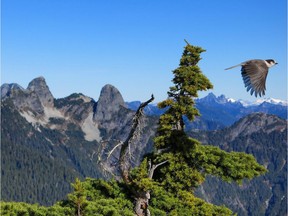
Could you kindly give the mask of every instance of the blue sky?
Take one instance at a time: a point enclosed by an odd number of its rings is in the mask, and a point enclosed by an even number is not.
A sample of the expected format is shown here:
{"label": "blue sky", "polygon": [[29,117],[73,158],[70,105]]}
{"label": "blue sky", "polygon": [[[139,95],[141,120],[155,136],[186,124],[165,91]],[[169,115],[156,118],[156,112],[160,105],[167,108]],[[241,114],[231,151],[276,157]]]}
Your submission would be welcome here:
{"label": "blue sky", "polygon": [[[26,88],[30,81],[39,76],[44,76],[49,87],[55,98],[65,97],[75,92],[84,94],[98,100],[101,89],[105,84],[112,84],[120,91],[125,101],[147,100],[153,92],[157,102],[167,98],[167,91],[172,84],[172,70],[177,69],[185,44],[184,39],[207,50],[202,56],[200,66],[203,72],[214,85],[213,93],[218,96],[222,94],[233,98],[254,101],[255,97],[246,92],[241,76],[240,67],[227,71],[223,69],[249,59],[274,59],[280,64],[270,69],[266,84],[266,98],[287,99],[287,0],[281,0],[222,0],[218,1],[210,0],[195,1],[191,0],[158,0],[154,1],[150,0],[104,0],[1,0],[1,83],[17,83]],[[200,97],[205,96],[208,92],[203,92]]]}

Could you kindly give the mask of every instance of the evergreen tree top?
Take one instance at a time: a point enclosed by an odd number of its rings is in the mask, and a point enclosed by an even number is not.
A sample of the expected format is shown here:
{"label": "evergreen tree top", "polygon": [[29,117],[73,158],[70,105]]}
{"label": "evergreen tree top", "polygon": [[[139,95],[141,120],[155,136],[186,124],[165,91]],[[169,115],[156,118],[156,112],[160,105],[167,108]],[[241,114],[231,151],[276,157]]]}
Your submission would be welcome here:
{"label": "evergreen tree top", "polygon": [[241,183],[242,180],[246,178],[250,179],[266,172],[266,169],[258,163],[253,156],[243,153],[222,151],[220,148],[206,145],[202,145],[199,141],[188,136],[185,131],[185,126],[183,117],[185,116],[191,121],[200,114],[198,110],[195,106],[194,98],[198,97],[198,91],[208,90],[214,87],[209,80],[202,72],[198,64],[201,59],[200,54],[205,51],[200,47],[191,45],[186,41],[187,44],[184,49],[180,62],[179,67],[173,71],[174,77],[172,81],[174,84],[168,92],[169,98],[158,104],[160,108],[168,108],[166,112],[160,117],[158,129],[158,133],[154,140],[155,146],[158,152],[162,152],[157,154],[154,162],[169,161],[160,168],[160,172],[156,180],[160,182],[168,190],[185,190],[189,191],[203,183],[207,174],[217,176],[227,181],[235,181]]}

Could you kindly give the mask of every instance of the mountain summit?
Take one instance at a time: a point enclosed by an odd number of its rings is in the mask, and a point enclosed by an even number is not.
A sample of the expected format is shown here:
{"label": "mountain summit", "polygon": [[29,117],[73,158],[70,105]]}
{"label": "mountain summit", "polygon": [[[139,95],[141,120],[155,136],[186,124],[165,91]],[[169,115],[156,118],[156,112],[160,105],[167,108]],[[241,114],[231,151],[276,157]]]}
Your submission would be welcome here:
{"label": "mountain summit", "polygon": [[125,103],[122,96],[118,90],[113,86],[109,84],[107,84],[102,88],[99,99],[98,100],[94,118],[94,120],[111,120],[112,116],[116,113],[118,112],[120,107],[126,107]]}
{"label": "mountain summit", "polygon": [[8,84],[6,83],[2,85],[1,88],[1,99],[6,99],[4,98],[11,96],[9,95],[13,94],[13,91],[17,91],[19,90],[23,91],[25,89],[19,85],[15,83]]}
{"label": "mountain summit", "polygon": [[34,79],[28,84],[27,91],[31,92],[35,92],[38,96],[39,100],[40,100],[42,105],[45,106],[53,106],[53,102],[54,98],[47,85],[44,77],[39,77]]}
{"label": "mountain summit", "polygon": [[9,98],[13,101],[14,105],[23,113],[29,113],[37,118],[41,116],[45,113],[44,107],[53,107],[54,99],[48,87],[44,78],[39,76],[31,81],[26,90],[17,84],[5,84],[1,86],[1,92],[2,100]]}
{"label": "mountain summit", "polygon": [[199,103],[211,104],[212,103],[221,104],[225,104],[231,102],[231,101],[226,98],[225,95],[221,95],[218,97],[216,97],[216,95],[212,93],[209,93],[206,97],[195,100]]}

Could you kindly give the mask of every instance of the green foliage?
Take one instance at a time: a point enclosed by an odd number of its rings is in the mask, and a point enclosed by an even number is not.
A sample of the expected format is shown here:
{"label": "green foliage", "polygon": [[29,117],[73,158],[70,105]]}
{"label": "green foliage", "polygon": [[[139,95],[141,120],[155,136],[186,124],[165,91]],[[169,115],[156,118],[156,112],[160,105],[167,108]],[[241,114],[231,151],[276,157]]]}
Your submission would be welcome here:
{"label": "green foliage", "polygon": [[201,60],[200,55],[204,50],[200,47],[188,45],[185,48],[181,59],[179,67],[173,71],[174,76],[173,80],[174,86],[170,87],[170,91],[168,93],[169,98],[158,104],[159,108],[168,108],[168,110],[160,117],[158,131],[158,136],[154,139],[156,148],[163,148],[167,147],[167,137],[171,137],[172,129],[178,128],[183,130],[184,124],[183,116],[186,116],[191,122],[195,117],[200,115],[199,111],[194,106],[195,103],[193,98],[198,97],[198,91],[207,90],[213,88],[213,86],[205,75],[201,71],[197,64]]}
{"label": "green foliage", "polygon": [[123,185],[117,183],[113,180],[108,182],[103,180],[87,178],[84,182],[80,182],[78,178],[73,186],[75,191],[68,195],[68,200],[60,203],[60,206],[64,207],[68,207],[74,209],[74,212],[78,212],[79,207],[79,203],[81,203],[80,207],[81,206],[86,206],[83,208],[81,208],[81,215],[104,215],[112,215],[110,216],[122,215],[133,216],[133,204],[127,197],[126,191]]}
{"label": "green foliage", "polygon": [[148,160],[149,159],[145,158],[140,165],[132,170],[130,174],[131,181],[132,181],[130,186],[133,187],[134,190],[139,191],[148,191],[152,189],[154,185],[154,184],[151,178],[148,177]]}
{"label": "green foliage", "polygon": [[203,164],[203,169],[204,167],[206,173],[221,177],[224,180],[229,182],[234,181],[241,183],[243,179],[251,179],[264,173],[267,171],[263,166],[259,165],[255,159],[251,154],[247,154],[242,152],[227,152],[220,149],[219,147],[202,145],[200,147],[200,151],[193,153],[194,158],[197,159],[197,162]]}
{"label": "green foliage", "polygon": [[83,186],[81,182],[77,177],[76,180],[74,184],[72,184],[72,186],[74,190],[74,192],[68,195],[68,199],[72,202],[75,210],[75,214],[79,215],[80,216],[85,209],[87,205],[87,202],[85,192]]}
{"label": "green foliage", "polygon": [[201,48],[187,44],[184,51],[178,68],[172,72],[174,73],[173,85],[168,93],[169,98],[157,105],[161,108],[166,108],[167,110],[160,118],[159,122],[158,133],[155,139],[154,138],[156,150],[164,152],[155,156],[154,163],[158,163],[161,161],[167,161],[169,162],[162,166],[155,176],[155,180],[168,191],[175,194],[175,190],[178,197],[182,193],[190,194],[194,189],[203,183],[207,175],[213,175],[219,177],[228,182],[234,181],[241,183],[243,179],[251,179],[266,172],[265,168],[257,163],[254,157],[245,153],[233,152],[226,152],[217,147],[203,145],[198,141],[188,136],[185,132],[185,127],[183,117],[186,116],[190,121],[200,114],[196,107],[193,98],[198,97],[198,91],[207,90],[213,87],[208,79],[201,71],[197,64],[201,60],[200,55],[204,50]]}
{"label": "green foliage", "polygon": [[150,205],[151,214],[156,216],[160,215],[175,215],[179,216],[194,215],[212,216],[213,215],[233,215],[232,211],[222,206],[217,206],[210,204],[206,202],[201,199],[195,197],[192,193],[185,191],[178,191],[178,195],[176,197],[175,194],[176,193],[168,192],[162,187],[154,187],[152,194],[151,192],[152,197],[150,201]]}
{"label": "green foliage", "polygon": [[175,120],[179,120],[182,116],[182,115],[186,115],[189,120],[193,120],[194,117],[200,115],[197,109],[193,107],[194,103],[193,98],[198,97],[198,91],[207,90],[213,88],[213,86],[208,79],[201,71],[197,64],[201,60],[200,55],[204,50],[200,47],[195,46],[187,45],[184,50],[180,63],[179,67],[173,71],[174,76],[173,80],[174,86],[170,87],[170,91],[168,93],[169,98],[158,105],[162,108],[170,106],[168,113],[173,116],[179,118]]}
{"label": "green foliage", "polygon": [[170,191],[185,190],[190,190],[202,184],[207,174],[217,176],[228,182],[234,181],[241,183],[243,179],[251,179],[256,176],[258,176],[266,172],[265,168],[257,163],[255,159],[252,155],[241,152],[227,152],[215,146],[203,145],[195,139],[185,136],[185,132],[173,131],[170,137],[167,138],[167,145],[171,148],[170,152],[157,156],[155,162],[169,160],[168,165],[164,166],[160,170],[155,178]]}
{"label": "green foliage", "polygon": [[19,202],[20,203],[14,202],[2,202],[0,203],[1,207],[1,215],[4,216],[31,216],[29,215],[38,216],[65,216],[70,215],[72,216],[73,214],[70,208],[58,206],[57,205],[50,207],[39,206],[38,204],[30,204]]}
{"label": "green foliage", "polygon": [[[75,200],[79,200],[81,196],[81,202],[85,202],[86,207],[81,210],[81,215],[92,216],[117,216],[121,215],[130,216],[134,216],[133,205],[133,200],[125,185],[117,182],[113,180],[108,182],[103,180],[87,178],[85,181],[81,182],[78,179],[74,184],[74,192],[68,195],[68,200],[64,200],[50,207],[45,207],[33,204],[9,202],[1,202],[1,215],[6,216],[17,215],[58,216],[77,215],[77,206],[75,206]],[[205,216],[214,215],[232,215],[232,212],[227,208],[217,206],[207,203],[188,192],[182,191],[178,192],[178,197],[173,193],[168,192],[162,187],[154,185],[151,193],[152,197],[150,205],[152,216],[171,215],[185,216],[188,215],[201,215]]]}

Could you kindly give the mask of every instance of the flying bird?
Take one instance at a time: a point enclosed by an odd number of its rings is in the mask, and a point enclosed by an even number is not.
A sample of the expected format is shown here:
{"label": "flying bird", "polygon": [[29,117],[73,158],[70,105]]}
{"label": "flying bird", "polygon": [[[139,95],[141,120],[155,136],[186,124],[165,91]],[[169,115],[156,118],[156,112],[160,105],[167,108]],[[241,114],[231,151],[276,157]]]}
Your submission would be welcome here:
{"label": "flying bird", "polygon": [[263,60],[257,59],[252,59],[254,60],[249,60],[241,63],[237,65],[224,69],[227,70],[240,66],[241,66],[241,72],[246,89],[247,87],[247,92],[251,91],[249,92],[252,96],[255,92],[255,96],[259,95],[260,97],[265,95],[266,85],[266,80],[268,73],[269,68],[279,63],[272,59]]}

